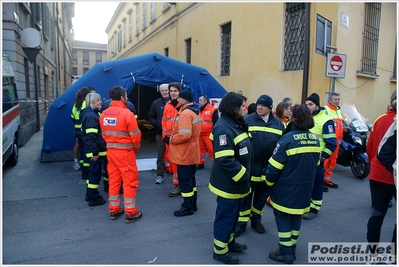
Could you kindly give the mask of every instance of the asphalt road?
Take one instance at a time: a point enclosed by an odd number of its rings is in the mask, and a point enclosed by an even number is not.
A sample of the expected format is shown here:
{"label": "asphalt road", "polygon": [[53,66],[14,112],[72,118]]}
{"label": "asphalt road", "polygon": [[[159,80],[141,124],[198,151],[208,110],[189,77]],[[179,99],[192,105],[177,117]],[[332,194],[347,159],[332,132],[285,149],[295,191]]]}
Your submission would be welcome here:
{"label": "asphalt road", "polygon": [[[137,196],[137,206],[143,213],[143,218],[128,225],[122,217],[112,222],[109,217],[108,205],[89,207],[85,199],[85,182],[81,179],[80,172],[72,169],[72,162],[39,163],[43,131],[38,131],[24,147],[20,148],[20,157],[18,165],[12,168],[3,166],[3,191],[2,263],[16,265],[39,264],[55,264],[59,265],[76,264],[124,264],[135,265],[156,264],[160,265],[179,264],[189,265],[196,264],[222,264],[212,259],[213,247],[213,223],[216,206],[216,196],[211,193],[207,187],[210,171],[210,163],[206,162],[206,168],[197,172],[198,194],[198,210],[193,216],[179,217],[173,216],[173,212],[179,208],[182,201],[181,197],[169,198],[168,193],[172,187],[172,178],[169,174],[162,185],[156,185],[154,181],[156,176],[153,170],[139,172],[140,185]],[[295,264],[308,264],[308,242],[366,242],[366,224],[371,212],[368,179],[360,180],[354,177],[348,167],[337,166],[333,179],[340,187],[324,194],[324,200],[320,213],[314,220],[302,222]],[[266,234],[258,234],[250,227],[236,240],[247,245],[249,250],[236,254],[243,265],[258,264],[266,265],[279,264],[268,258],[268,253],[278,247],[277,230],[271,208],[265,206],[262,221],[266,229]],[[396,222],[396,201],[389,210],[382,229],[381,242],[391,241],[393,227]],[[108,195],[101,190],[101,194],[107,199]]]}

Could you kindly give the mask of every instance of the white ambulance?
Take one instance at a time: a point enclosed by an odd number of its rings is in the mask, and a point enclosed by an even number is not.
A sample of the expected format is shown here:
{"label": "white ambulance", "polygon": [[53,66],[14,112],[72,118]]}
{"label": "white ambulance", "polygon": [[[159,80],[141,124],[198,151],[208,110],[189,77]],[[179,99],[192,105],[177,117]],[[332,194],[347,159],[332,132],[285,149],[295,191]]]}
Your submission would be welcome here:
{"label": "white ambulance", "polygon": [[2,66],[2,73],[3,77],[2,90],[2,149],[2,155],[3,165],[15,166],[18,161],[18,142],[20,123],[20,111],[17,93],[17,89],[14,78],[14,73],[9,57],[3,53]]}

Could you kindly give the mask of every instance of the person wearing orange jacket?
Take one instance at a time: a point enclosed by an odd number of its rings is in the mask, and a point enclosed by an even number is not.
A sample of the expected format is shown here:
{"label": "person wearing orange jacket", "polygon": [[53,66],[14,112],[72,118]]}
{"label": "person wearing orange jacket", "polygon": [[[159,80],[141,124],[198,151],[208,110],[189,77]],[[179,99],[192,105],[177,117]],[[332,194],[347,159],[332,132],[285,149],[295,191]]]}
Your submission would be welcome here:
{"label": "person wearing orange jacket", "polygon": [[213,148],[212,142],[209,137],[213,127],[217,121],[219,117],[218,110],[209,103],[209,99],[206,95],[202,94],[199,98],[200,111],[202,120],[202,125],[200,137],[200,162],[195,169],[199,170],[204,168],[206,154],[208,151],[208,155],[213,165],[214,161]]}
{"label": "person wearing orange jacket", "polygon": [[169,139],[171,135],[173,130],[173,126],[178,113],[177,109],[179,92],[183,90],[180,84],[175,83],[168,85],[170,98],[170,101],[165,104],[164,109],[162,120],[162,138],[166,145],[164,158],[165,164],[165,169],[170,173],[172,173],[173,177],[173,182],[174,188],[169,194],[170,197],[175,197],[181,194],[181,191],[179,185],[177,166],[174,162],[170,160],[170,148],[169,144],[165,140]]}
{"label": "person wearing orange jacket", "polygon": [[193,103],[193,93],[189,90],[184,90],[179,93],[178,102],[178,114],[174,126],[172,134],[169,140],[170,150],[170,159],[177,164],[180,189],[184,201],[181,205],[180,209],[174,212],[174,216],[181,216],[192,215],[197,209],[197,191],[195,173],[196,175],[196,164],[198,164],[200,159],[199,154],[200,150],[199,143],[202,121],[199,111],[200,107],[197,103]]}
{"label": "person wearing orange jacket", "polygon": [[[111,220],[115,220],[126,212],[125,222],[128,223],[134,222],[142,217],[142,212],[137,210],[136,203],[136,195],[139,184],[138,175],[138,170],[136,162],[136,152],[140,149],[141,137],[141,131],[139,130],[137,121],[134,113],[127,109],[127,103],[128,99],[126,89],[120,86],[116,86],[110,91],[112,102],[111,106],[102,112],[100,119],[100,124],[102,131],[102,135],[106,142],[107,146],[107,155],[108,163],[107,168],[109,176],[109,207]],[[122,181],[123,183],[124,209],[120,207],[120,199],[119,192]]]}
{"label": "person wearing orange jacket", "polygon": [[332,182],[332,177],[333,173],[332,172],[335,167],[337,159],[341,141],[343,138],[343,118],[342,113],[339,106],[340,102],[340,94],[337,92],[331,92],[329,98],[327,105],[325,107],[326,113],[334,122],[336,133],[336,139],[337,143],[336,148],[330,157],[324,161],[324,169],[325,167],[324,176],[324,186],[332,188],[338,188],[337,184]]}

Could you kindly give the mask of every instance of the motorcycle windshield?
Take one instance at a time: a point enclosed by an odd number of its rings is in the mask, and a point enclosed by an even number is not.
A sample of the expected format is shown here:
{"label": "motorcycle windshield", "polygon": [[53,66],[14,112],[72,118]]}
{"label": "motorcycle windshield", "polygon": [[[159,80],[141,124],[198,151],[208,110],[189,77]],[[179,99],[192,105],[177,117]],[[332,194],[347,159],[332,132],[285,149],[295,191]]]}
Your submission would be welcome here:
{"label": "motorcycle windshield", "polygon": [[341,110],[345,123],[351,126],[355,129],[356,129],[356,132],[368,132],[368,128],[366,124],[367,121],[357,110],[354,104],[348,104],[344,103],[341,107]]}

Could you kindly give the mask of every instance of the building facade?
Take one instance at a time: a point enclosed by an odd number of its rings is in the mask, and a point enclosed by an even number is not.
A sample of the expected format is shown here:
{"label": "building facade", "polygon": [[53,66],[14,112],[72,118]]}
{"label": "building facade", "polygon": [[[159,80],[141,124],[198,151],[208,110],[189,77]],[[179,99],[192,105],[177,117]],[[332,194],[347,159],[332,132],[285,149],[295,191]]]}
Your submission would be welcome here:
{"label": "building facade", "polygon": [[[397,3],[393,2],[372,3],[320,2],[302,3],[298,2],[292,3],[277,2],[271,3],[229,3],[217,2],[213,3],[167,2],[131,2],[120,3],[106,29],[108,36],[107,59],[113,60],[152,52],[156,52],[178,60],[205,68],[229,91],[243,91],[248,98],[248,102],[255,102],[260,94],[269,94],[274,100],[274,107],[285,97],[291,97],[295,103],[303,103],[307,96],[314,92],[320,95],[322,104],[326,103],[329,91],[338,91],[341,95],[341,103],[355,104],[359,112],[372,123],[381,114],[385,112],[391,94],[396,88],[396,76]],[[332,73],[339,76],[329,76],[327,67],[336,62],[327,62],[329,53],[342,55],[347,61],[334,66],[341,71]]]}
{"label": "building facade", "polygon": [[72,73],[73,77],[79,77],[86,73],[91,67],[100,62],[106,61],[107,57],[107,44],[102,44],[82,41],[74,40],[72,50]]}
{"label": "building facade", "polygon": [[[2,52],[9,56],[14,70],[20,105],[20,115],[21,119],[18,144],[23,146],[44,124],[48,108],[52,101],[65,91],[71,84],[72,62],[71,58],[72,46],[72,18],[74,14],[74,3],[64,3],[12,2],[2,2]],[[28,28],[37,30],[40,36],[40,44],[35,48],[28,48],[26,43],[21,40],[21,35]]]}

